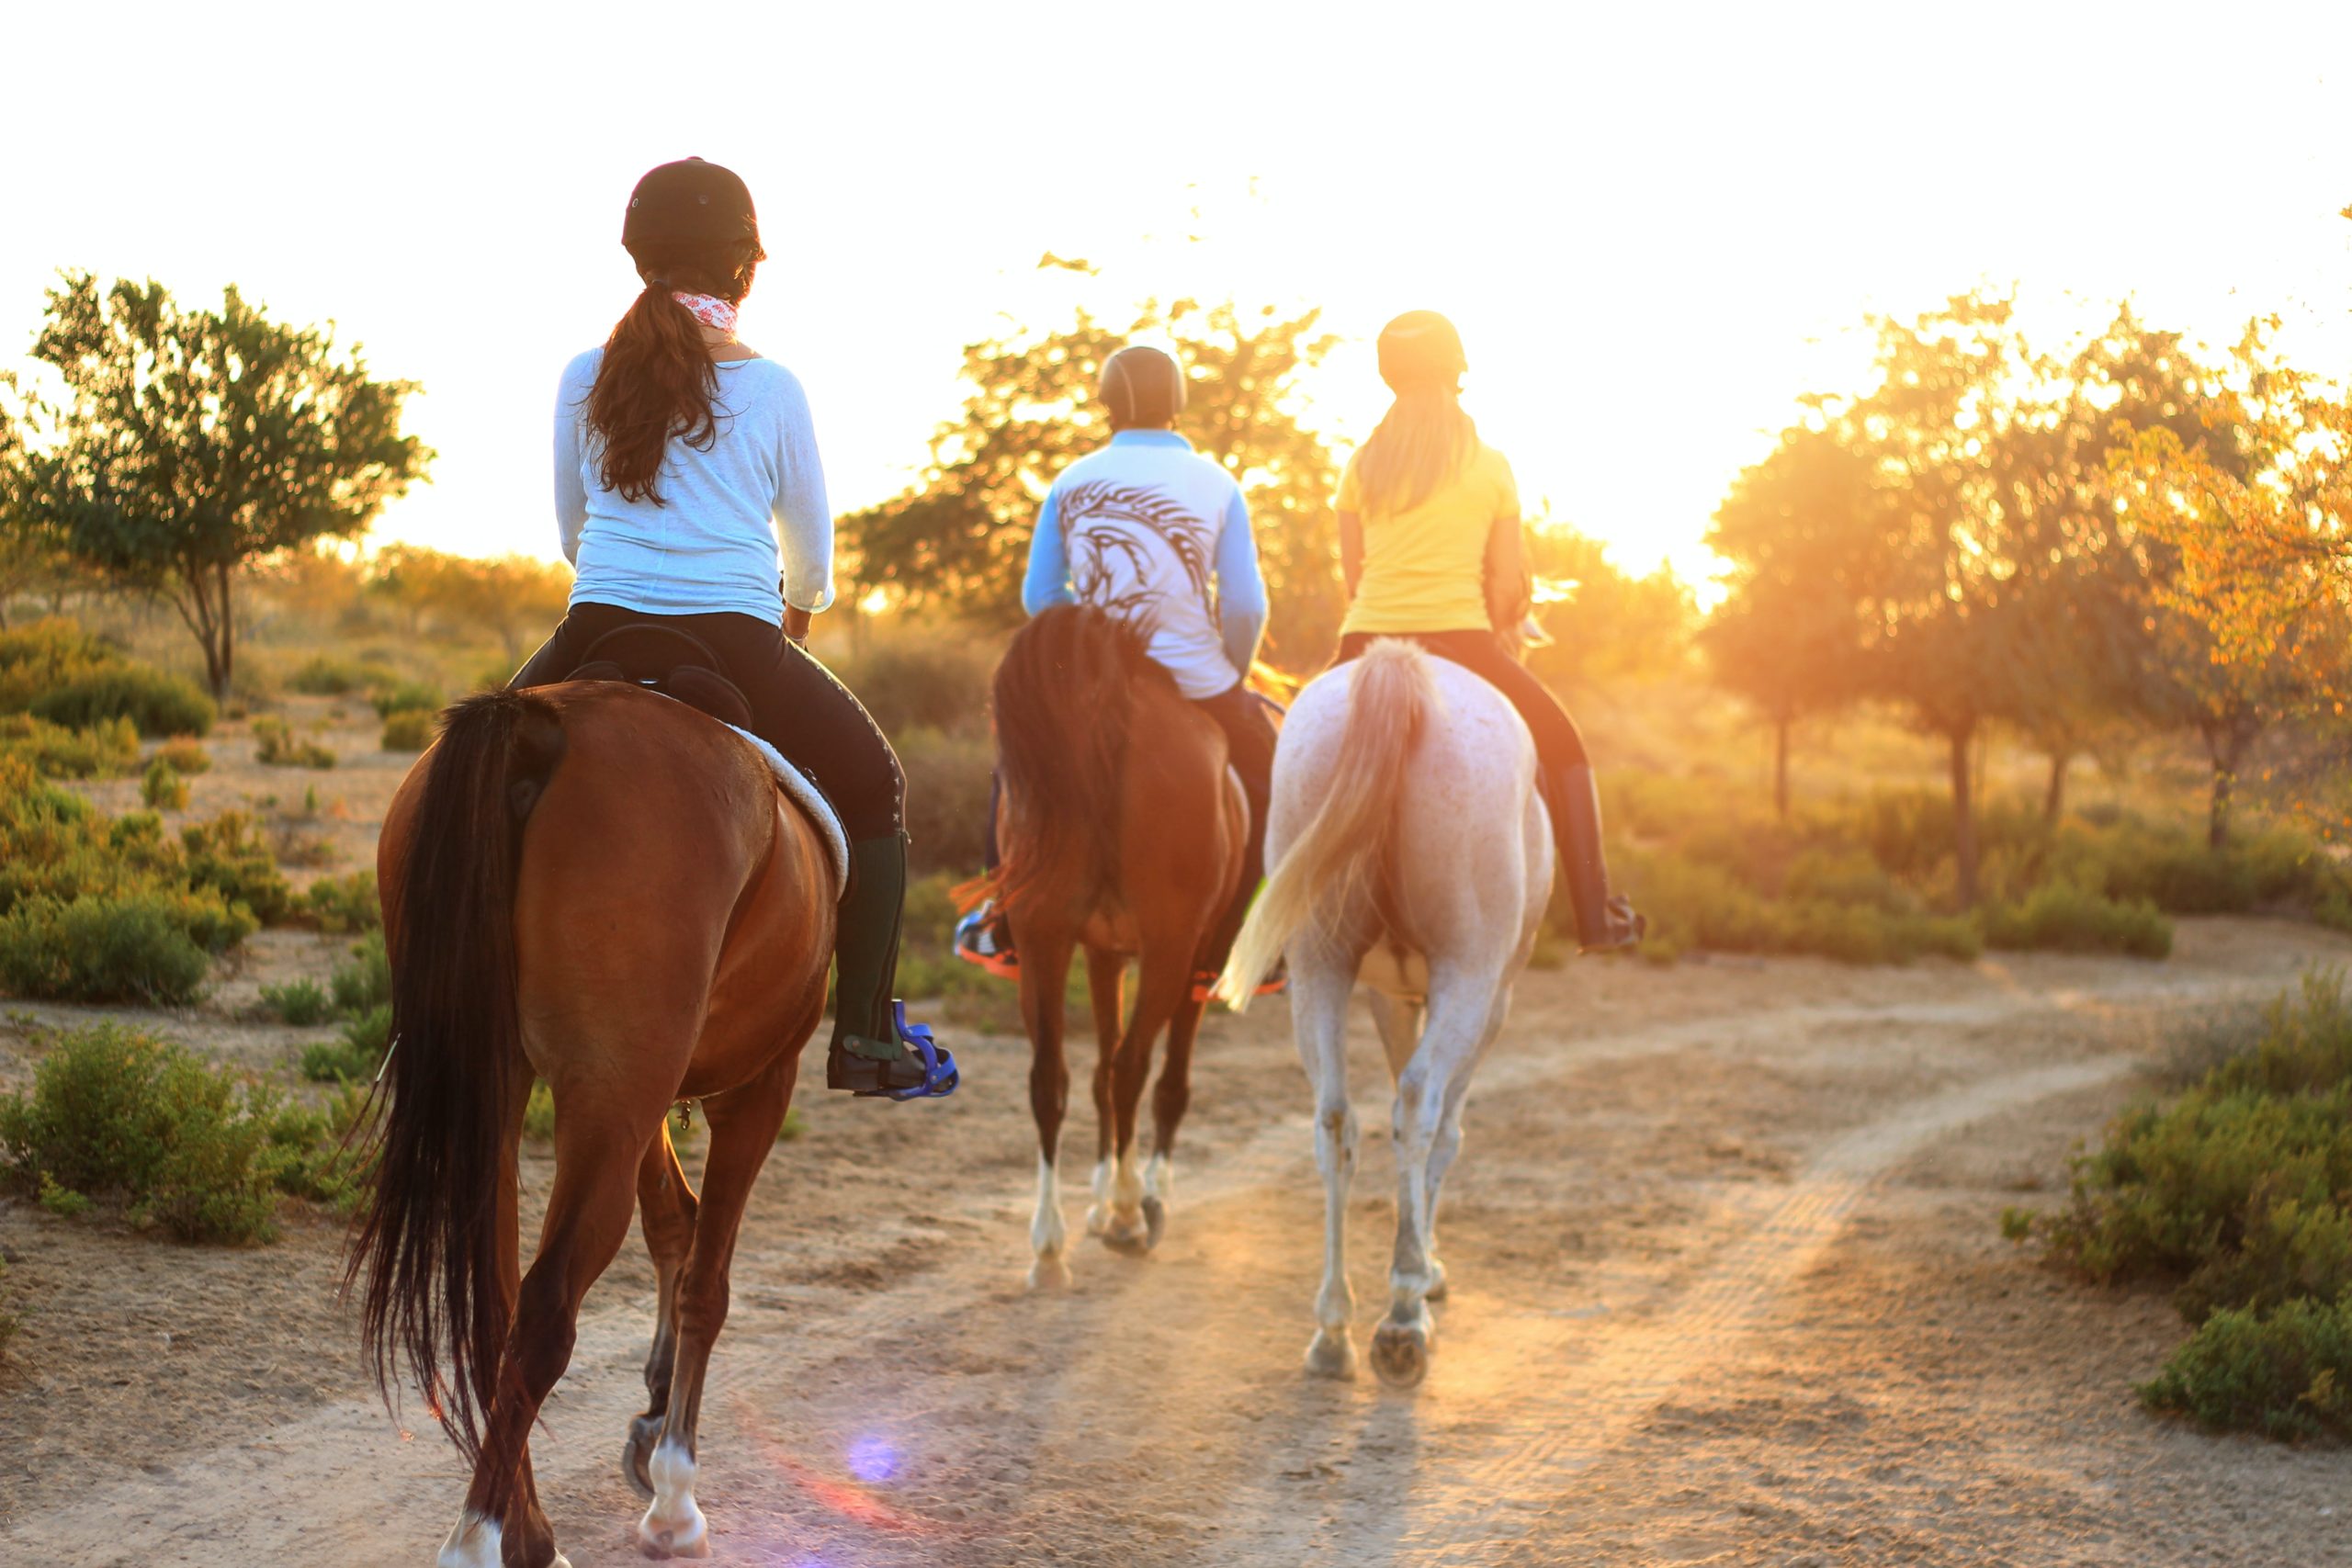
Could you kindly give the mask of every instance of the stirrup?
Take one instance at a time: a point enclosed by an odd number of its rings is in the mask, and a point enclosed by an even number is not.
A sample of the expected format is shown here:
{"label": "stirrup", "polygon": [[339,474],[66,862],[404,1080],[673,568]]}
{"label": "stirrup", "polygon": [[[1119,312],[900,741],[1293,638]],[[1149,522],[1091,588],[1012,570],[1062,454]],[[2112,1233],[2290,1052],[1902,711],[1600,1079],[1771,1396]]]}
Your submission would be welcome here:
{"label": "stirrup", "polygon": [[[1286,990],[1288,983],[1286,960],[1278,957],[1273,966],[1252,992],[1252,997],[1264,997],[1281,994]],[[1196,971],[1192,983],[1191,998],[1193,1001],[1204,1004],[1210,1000],[1213,990],[1221,976],[1216,971]]]}
{"label": "stirrup", "polygon": [[859,1098],[885,1098],[898,1102],[921,1098],[943,1098],[954,1092],[961,1078],[952,1054],[937,1045],[930,1026],[909,1023],[903,1001],[893,999],[892,1006],[894,1031],[906,1052],[896,1059],[879,1059],[849,1052],[838,1039],[828,1054],[828,1088],[848,1089]]}
{"label": "stirrup", "polygon": [[951,946],[956,956],[1001,979],[1017,982],[1020,975],[1019,953],[1012,944],[1001,913],[988,903],[962,915],[956,926]]}

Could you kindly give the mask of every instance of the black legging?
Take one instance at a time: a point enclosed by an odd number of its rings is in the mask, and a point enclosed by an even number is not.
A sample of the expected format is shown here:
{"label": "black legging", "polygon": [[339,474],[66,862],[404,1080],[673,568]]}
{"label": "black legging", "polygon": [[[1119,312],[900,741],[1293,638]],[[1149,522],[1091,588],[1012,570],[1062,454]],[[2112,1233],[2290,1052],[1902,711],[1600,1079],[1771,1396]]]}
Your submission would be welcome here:
{"label": "black legging", "polygon": [[809,773],[835,808],[851,840],[860,841],[897,832],[903,819],[904,780],[892,748],[854,695],[814,657],[785,637],[780,626],[754,616],[732,613],[657,615],[597,603],[573,604],[552,636],[513,678],[516,688],[560,682],[581,664],[588,649],[601,637],[622,626],[644,623],[686,632],[711,649],[749,703],[752,717],[750,728]]}
{"label": "black legging", "polygon": [[1342,637],[1335,664],[1358,659],[1376,637],[1396,636],[1474,671],[1498,689],[1519,713],[1532,733],[1538,754],[1547,774],[1567,767],[1590,765],[1580,734],[1564,706],[1538,677],[1507,653],[1497,635],[1490,631],[1455,630],[1422,633],[1353,633]]}

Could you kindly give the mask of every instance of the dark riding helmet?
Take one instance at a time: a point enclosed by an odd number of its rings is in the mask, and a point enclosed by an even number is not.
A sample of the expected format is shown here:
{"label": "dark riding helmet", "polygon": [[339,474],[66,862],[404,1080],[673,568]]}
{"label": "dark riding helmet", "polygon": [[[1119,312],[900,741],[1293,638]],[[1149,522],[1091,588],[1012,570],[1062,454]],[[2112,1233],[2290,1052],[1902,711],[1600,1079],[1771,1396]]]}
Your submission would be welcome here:
{"label": "dark riding helmet", "polygon": [[756,214],[748,186],[732,171],[695,156],[657,166],[642,176],[630,195],[621,242],[633,254],[649,246],[683,247],[759,240]]}
{"label": "dark riding helmet", "polygon": [[1174,358],[1159,348],[1138,344],[1121,348],[1108,358],[1102,370],[1101,397],[1116,426],[1148,427],[1170,424],[1186,405],[1186,378]]}
{"label": "dark riding helmet", "polygon": [[1451,321],[1438,312],[1415,310],[1392,320],[1382,331],[1377,343],[1378,365],[1383,380],[1396,392],[1435,384],[1453,388],[1466,370],[1466,357],[1459,334]]}

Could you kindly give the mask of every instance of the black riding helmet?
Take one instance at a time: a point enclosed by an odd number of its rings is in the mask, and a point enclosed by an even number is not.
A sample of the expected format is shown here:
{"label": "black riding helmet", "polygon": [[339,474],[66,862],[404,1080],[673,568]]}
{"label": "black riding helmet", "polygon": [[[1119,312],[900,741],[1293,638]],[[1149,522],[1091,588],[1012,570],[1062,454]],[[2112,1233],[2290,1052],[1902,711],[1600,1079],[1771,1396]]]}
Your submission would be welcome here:
{"label": "black riding helmet", "polygon": [[1100,396],[1111,413],[1114,423],[1126,428],[1169,425],[1183,410],[1186,402],[1186,379],[1173,357],[1158,348],[1137,344],[1117,350],[1102,366]]}
{"label": "black riding helmet", "polygon": [[648,246],[675,247],[744,242],[758,243],[757,217],[748,187],[734,172],[695,156],[657,166],[639,178],[629,199],[621,242],[633,255]]}

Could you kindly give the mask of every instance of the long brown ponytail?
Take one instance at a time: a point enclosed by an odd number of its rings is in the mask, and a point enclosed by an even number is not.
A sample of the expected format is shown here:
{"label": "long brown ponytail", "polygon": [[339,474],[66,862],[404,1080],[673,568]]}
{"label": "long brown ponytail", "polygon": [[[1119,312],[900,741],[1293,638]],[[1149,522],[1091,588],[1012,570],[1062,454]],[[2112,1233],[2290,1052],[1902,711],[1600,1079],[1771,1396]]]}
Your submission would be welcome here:
{"label": "long brown ponytail", "polygon": [[672,297],[673,290],[707,294],[739,303],[748,293],[763,252],[755,241],[716,245],[644,247],[633,254],[646,288],[612,331],[587,405],[588,421],[601,445],[600,479],[604,487],[631,501],[649,499],[661,505],[656,480],[672,436],[699,450],[709,450],[717,440],[717,371],[695,317]]}

